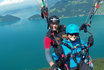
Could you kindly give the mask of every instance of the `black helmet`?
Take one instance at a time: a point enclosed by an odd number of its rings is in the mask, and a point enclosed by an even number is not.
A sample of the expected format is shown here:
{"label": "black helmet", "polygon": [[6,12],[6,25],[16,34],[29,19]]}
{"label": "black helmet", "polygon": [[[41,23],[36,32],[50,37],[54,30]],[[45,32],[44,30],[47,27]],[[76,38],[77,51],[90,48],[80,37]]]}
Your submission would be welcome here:
{"label": "black helmet", "polygon": [[60,23],[60,19],[56,16],[51,16],[50,18],[49,16],[48,24],[59,24]]}

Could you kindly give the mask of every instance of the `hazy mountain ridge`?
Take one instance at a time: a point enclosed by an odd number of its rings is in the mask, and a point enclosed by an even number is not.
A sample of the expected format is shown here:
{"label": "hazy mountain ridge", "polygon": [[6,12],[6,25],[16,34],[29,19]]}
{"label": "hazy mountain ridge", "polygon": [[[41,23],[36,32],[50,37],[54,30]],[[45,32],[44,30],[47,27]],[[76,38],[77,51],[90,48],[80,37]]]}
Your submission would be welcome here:
{"label": "hazy mountain ridge", "polygon": [[[90,10],[93,2],[92,2],[89,0],[73,0],[75,1],[71,0],[62,0],[58,2],[52,7],[51,6],[50,12],[49,10],[50,15],[56,15],[57,13],[57,16],[62,17],[75,17],[88,15],[88,13]],[[100,5],[102,6],[100,7],[98,12],[96,13],[99,14],[104,14],[103,11],[104,13],[104,5]]]}
{"label": "hazy mountain ridge", "polygon": [[103,0],[103,4],[101,4],[99,9],[97,10],[96,14],[99,15],[104,15],[104,2]]}
{"label": "hazy mountain ridge", "polygon": [[35,14],[37,15],[34,15],[28,18],[29,20],[33,20],[42,19],[40,15],[39,14]]}
{"label": "hazy mountain ridge", "polygon": [[4,16],[0,16],[0,23],[4,22],[8,22],[11,21],[9,22],[16,21],[20,20],[20,18],[15,16],[10,15],[6,15]]}

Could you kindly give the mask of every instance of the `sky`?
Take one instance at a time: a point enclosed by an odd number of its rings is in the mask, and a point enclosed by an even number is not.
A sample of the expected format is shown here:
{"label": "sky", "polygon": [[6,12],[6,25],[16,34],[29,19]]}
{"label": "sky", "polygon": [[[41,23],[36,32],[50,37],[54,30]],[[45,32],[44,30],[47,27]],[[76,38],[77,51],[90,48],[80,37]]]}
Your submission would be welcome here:
{"label": "sky", "polygon": [[20,3],[24,2],[24,0],[3,0],[1,1],[0,2],[0,6],[10,5]]}
{"label": "sky", "polygon": [[[41,6],[41,4],[42,0],[0,0],[0,11],[5,8],[6,9],[8,10],[9,9],[16,7],[16,8],[21,7],[19,8],[27,6],[32,6],[36,7],[39,6],[37,7]],[[56,2],[60,0],[55,1],[57,0],[53,0],[51,1],[52,0],[47,0],[48,2],[52,1],[51,2]],[[49,2],[49,4],[50,4],[50,3]],[[51,4],[52,4],[53,3],[51,3]]]}
{"label": "sky", "polygon": [[[25,11],[25,14],[27,11],[29,11],[29,13],[30,13],[34,11],[34,13],[40,12],[41,2],[42,2],[42,0],[0,0],[0,15],[6,15],[6,14],[11,14],[12,13],[13,14],[13,11],[14,13],[16,12],[14,12],[15,10],[20,10],[20,9],[23,9],[23,11]],[[54,5],[52,3],[59,1],[59,0],[56,1],[56,0],[47,0],[49,2],[49,4],[51,4]],[[25,8],[27,8],[27,10]],[[8,11],[9,13],[7,13]],[[51,3],[50,2],[51,2]],[[51,6],[51,5],[50,5]],[[32,7],[32,8],[31,8]],[[25,10],[24,9],[25,9]],[[17,12],[18,12],[18,11]],[[20,11],[21,12],[21,11]],[[17,13],[16,13],[17,14]]]}
{"label": "sky", "polygon": [[0,6],[4,6],[16,4],[20,4],[20,3],[25,5],[26,4],[30,4],[32,3],[37,4],[34,2],[38,1],[40,4],[41,0],[0,0]]}
{"label": "sky", "polygon": [[41,4],[41,0],[0,0],[0,13],[2,13],[9,10],[21,9],[26,7],[33,6],[35,8],[37,8],[37,4],[36,1],[39,1],[37,2]]}

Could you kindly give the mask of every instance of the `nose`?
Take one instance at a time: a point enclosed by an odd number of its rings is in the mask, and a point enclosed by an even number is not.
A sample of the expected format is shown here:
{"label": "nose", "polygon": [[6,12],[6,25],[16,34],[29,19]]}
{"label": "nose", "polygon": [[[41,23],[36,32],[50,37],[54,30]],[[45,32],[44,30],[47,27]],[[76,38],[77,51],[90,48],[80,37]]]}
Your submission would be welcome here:
{"label": "nose", "polygon": [[53,26],[56,26],[54,23]]}
{"label": "nose", "polygon": [[53,26],[58,26],[55,24],[53,24]]}
{"label": "nose", "polygon": [[74,34],[73,37],[76,37]]}

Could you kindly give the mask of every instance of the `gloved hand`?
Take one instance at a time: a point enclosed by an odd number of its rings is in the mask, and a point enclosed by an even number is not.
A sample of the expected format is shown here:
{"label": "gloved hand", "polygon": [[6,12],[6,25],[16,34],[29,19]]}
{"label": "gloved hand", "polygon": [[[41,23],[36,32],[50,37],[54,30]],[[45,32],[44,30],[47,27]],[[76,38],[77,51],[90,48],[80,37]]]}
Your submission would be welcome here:
{"label": "gloved hand", "polygon": [[89,35],[88,42],[87,44],[91,46],[93,45],[94,41],[94,39],[92,35],[90,37]]}
{"label": "gloved hand", "polygon": [[57,66],[54,64],[53,66],[52,64],[51,70],[57,70]]}
{"label": "gloved hand", "polygon": [[80,30],[84,30],[84,32],[87,32],[87,26],[88,25],[85,24],[81,25]]}

